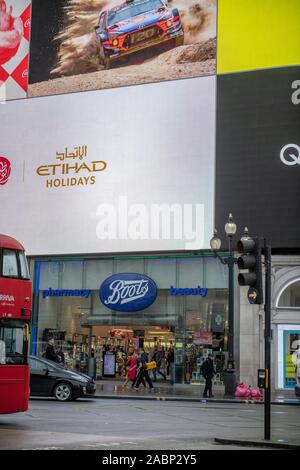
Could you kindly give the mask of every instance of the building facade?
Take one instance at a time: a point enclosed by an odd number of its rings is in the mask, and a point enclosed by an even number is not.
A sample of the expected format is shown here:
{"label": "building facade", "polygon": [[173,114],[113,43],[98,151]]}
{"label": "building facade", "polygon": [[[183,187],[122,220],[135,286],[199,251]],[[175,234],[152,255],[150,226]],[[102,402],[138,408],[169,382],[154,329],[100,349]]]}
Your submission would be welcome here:
{"label": "building facade", "polygon": [[[272,339],[271,347],[272,369],[271,374],[273,390],[292,390],[296,383],[298,352],[300,348],[300,257],[296,255],[273,255],[272,260]],[[264,306],[252,306],[247,300],[247,287],[240,287],[237,293],[238,302],[240,306],[239,319],[239,325],[237,333],[239,340],[239,368],[240,380],[252,384],[257,384],[257,369],[264,368]]]}
{"label": "building facade", "polygon": [[[97,375],[101,377],[103,370],[102,358],[104,349],[110,347],[125,354],[134,349],[144,347],[151,352],[157,345],[165,350],[174,349],[175,362],[174,375],[175,383],[199,383],[201,363],[209,352],[213,352],[220,372],[226,362],[227,354],[228,308],[228,272],[226,267],[210,254],[186,255],[174,255],[83,257],[79,257],[75,259],[31,260],[31,266],[34,272],[34,308],[32,330],[32,354],[42,355],[47,340],[50,335],[54,337],[58,345],[63,347],[68,365],[84,371],[87,366],[86,361],[93,350],[97,360]],[[125,273],[136,273],[153,280],[157,288],[157,295],[153,303],[142,310],[115,311],[100,300],[99,289],[103,282],[111,276],[122,277]]]}

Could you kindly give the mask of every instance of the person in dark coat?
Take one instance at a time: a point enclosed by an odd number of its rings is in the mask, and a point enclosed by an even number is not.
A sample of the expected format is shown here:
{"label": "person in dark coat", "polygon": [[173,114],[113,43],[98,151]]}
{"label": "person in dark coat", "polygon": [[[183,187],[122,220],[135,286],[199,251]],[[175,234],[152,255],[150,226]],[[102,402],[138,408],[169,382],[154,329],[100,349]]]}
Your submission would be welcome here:
{"label": "person in dark coat", "polygon": [[146,349],[141,349],[140,352],[139,356],[137,358],[137,368],[138,366],[137,378],[133,388],[135,389],[133,390],[138,390],[140,384],[143,380],[144,379],[148,384],[150,388],[150,391],[154,391],[154,388],[147,369],[147,362],[149,362],[148,355],[145,350]]}
{"label": "person in dark coat", "polygon": [[173,385],[174,385],[174,361],[175,359],[174,354],[174,350],[171,346],[168,351],[167,358],[167,374],[169,374],[170,378],[170,384]]}
{"label": "person in dark coat", "polygon": [[212,390],[212,380],[215,374],[214,364],[213,363],[213,358],[214,358],[213,354],[209,354],[207,359],[206,359],[202,365],[202,374],[206,381],[204,390],[203,397],[207,397],[207,393],[209,393],[209,397],[213,397]]}
{"label": "person in dark coat", "polygon": [[57,350],[57,355],[58,355],[60,359],[60,363],[63,365],[65,365],[65,356],[63,351],[61,347]]}
{"label": "person in dark coat", "polygon": [[58,354],[56,354],[54,347],[54,340],[53,338],[49,338],[45,353],[45,358],[50,360],[54,362],[60,363],[61,362],[60,358]]}
{"label": "person in dark coat", "polygon": [[154,370],[153,368],[153,375],[154,381],[157,381],[157,374],[161,375],[165,381],[166,379],[166,375],[160,370],[162,359],[162,354],[161,350],[158,349],[158,347],[155,347],[154,352],[152,358],[152,360],[156,362],[157,366]]}

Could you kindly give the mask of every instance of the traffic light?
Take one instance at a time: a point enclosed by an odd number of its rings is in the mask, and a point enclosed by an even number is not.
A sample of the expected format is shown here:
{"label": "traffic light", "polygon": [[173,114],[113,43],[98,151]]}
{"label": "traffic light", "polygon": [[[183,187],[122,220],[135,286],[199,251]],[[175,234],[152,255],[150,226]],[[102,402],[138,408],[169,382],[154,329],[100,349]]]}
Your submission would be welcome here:
{"label": "traffic light", "polygon": [[237,242],[237,250],[242,255],[238,257],[237,262],[238,268],[241,270],[248,270],[248,272],[238,274],[238,282],[240,286],[249,286],[248,295],[248,301],[253,304],[263,304],[263,291],[262,268],[262,257],[263,239],[257,237],[253,238],[248,235],[248,232],[245,228],[245,235]]}

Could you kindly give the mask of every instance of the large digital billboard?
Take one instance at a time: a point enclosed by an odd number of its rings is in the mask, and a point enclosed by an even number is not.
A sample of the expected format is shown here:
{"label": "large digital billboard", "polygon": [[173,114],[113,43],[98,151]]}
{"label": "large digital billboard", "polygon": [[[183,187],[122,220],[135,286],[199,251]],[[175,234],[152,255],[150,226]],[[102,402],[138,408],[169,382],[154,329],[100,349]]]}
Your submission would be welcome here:
{"label": "large digital billboard", "polygon": [[0,101],[27,97],[28,72],[29,52],[30,28],[31,0],[0,0]]}
{"label": "large digital billboard", "polygon": [[188,80],[164,83],[15,101],[0,107],[1,136],[0,151],[0,188],[2,231],[21,240],[30,255],[153,251],[170,250],[191,250],[208,248],[213,226],[215,150],[215,76]]}
{"label": "large digital billboard", "polygon": [[216,151],[216,227],[221,228],[231,211],[239,227],[240,236],[246,225],[251,235],[262,236],[275,248],[295,248],[300,246],[300,72],[300,66],[265,70],[218,76],[217,130]]}
{"label": "large digital billboard", "polygon": [[300,8],[300,0],[218,0],[218,46],[217,73],[227,73],[294,65],[300,64],[300,30],[299,26]]}
{"label": "large digital billboard", "polygon": [[216,32],[217,0],[129,0],[125,1],[121,0],[33,0],[29,96],[40,96],[108,88],[209,75],[215,74],[216,69]]}

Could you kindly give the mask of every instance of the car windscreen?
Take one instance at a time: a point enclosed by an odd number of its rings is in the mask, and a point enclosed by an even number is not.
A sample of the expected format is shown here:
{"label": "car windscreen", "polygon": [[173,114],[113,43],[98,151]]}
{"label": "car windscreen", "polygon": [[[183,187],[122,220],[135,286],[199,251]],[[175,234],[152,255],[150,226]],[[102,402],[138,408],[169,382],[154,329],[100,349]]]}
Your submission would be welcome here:
{"label": "car windscreen", "polygon": [[43,364],[46,368],[47,366],[55,369],[59,369],[64,368],[59,365],[59,364],[47,359],[41,358],[43,359],[39,359],[39,361]]}
{"label": "car windscreen", "polygon": [[119,9],[109,11],[108,18],[108,25],[112,27],[112,25],[141,14],[160,8],[164,7],[163,3],[159,0],[144,0],[146,1],[133,2]]}

